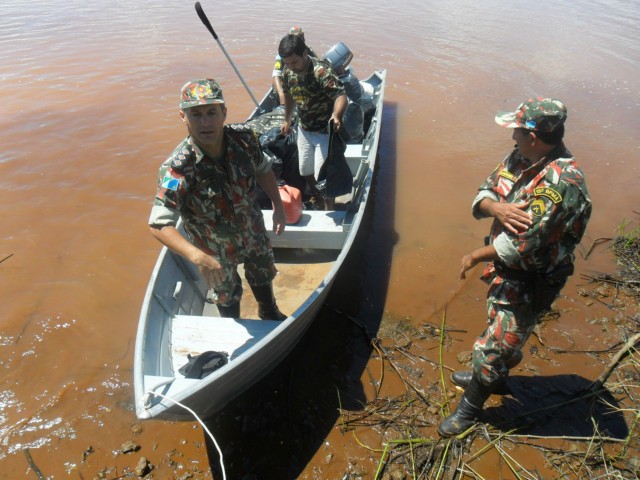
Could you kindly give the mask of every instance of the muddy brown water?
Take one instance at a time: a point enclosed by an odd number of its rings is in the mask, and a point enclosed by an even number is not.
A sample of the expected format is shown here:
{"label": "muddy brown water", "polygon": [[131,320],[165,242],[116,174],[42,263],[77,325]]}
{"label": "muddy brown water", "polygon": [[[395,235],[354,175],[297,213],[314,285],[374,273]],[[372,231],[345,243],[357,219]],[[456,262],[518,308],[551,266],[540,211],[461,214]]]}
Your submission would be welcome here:
{"label": "muddy brown water", "polygon": [[[277,42],[291,25],[301,25],[317,53],[342,40],[354,51],[353,69],[362,78],[376,68],[387,68],[388,77],[378,171],[366,228],[313,328],[284,364],[208,423],[222,447],[229,478],[342,478],[346,472],[360,470],[373,479],[383,440],[376,430],[340,434],[337,407],[356,409],[372,397],[379,368],[358,322],[374,336],[383,318],[421,323],[439,321],[446,305],[447,323],[463,329],[443,359],[452,368],[484,324],[484,288],[476,271],[464,282],[457,280],[459,258],[481,243],[489,224],[472,220],[469,209],[476,188],[513,144],[509,133],[492,122],[496,110],[511,110],[532,94],[562,98],[570,109],[566,142],[586,172],[595,210],[583,246],[612,233],[626,219],[637,219],[640,172],[640,46],[640,13],[633,2],[614,0],[574,4],[567,2],[420,2],[308,1],[302,11],[260,0],[252,2],[201,2],[218,33],[256,97],[267,89]],[[40,4],[16,0],[0,6],[0,194],[4,208],[0,242],[0,368],[0,478],[36,478],[26,461],[25,448],[46,478],[92,478],[101,468],[111,468],[112,479],[143,455],[155,464],[200,472],[217,463],[215,450],[197,423],[136,422],[133,411],[132,366],[137,320],[143,296],[159,247],[146,228],[157,167],[185,134],[176,112],[179,87],[190,78],[214,75],[223,85],[231,121],[242,121],[252,109],[252,102],[214,40],[198,20],[191,2],[88,2],[51,0]],[[605,341],[588,323],[593,312],[564,298],[568,311],[555,325],[560,339],[570,336],[573,343],[593,347]],[[549,375],[576,373],[592,379],[602,366],[564,356],[544,372]],[[587,261],[578,260],[578,274],[615,270],[614,260],[606,248],[597,248]],[[389,375],[382,389],[387,396],[404,393],[403,383]],[[143,447],[133,456],[117,452],[131,438]],[[437,371],[423,365],[425,386],[436,381]],[[495,465],[489,458],[480,469],[490,478]],[[581,286],[576,274],[567,289],[569,295]]]}

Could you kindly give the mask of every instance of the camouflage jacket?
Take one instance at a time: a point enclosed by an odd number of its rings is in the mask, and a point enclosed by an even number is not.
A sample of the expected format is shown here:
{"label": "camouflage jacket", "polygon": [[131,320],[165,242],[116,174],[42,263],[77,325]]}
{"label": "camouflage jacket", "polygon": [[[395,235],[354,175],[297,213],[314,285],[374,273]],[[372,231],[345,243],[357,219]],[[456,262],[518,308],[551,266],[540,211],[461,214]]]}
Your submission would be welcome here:
{"label": "camouflage jacket", "polygon": [[[261,211],[256,199],[256,174],[266,173],[271,167],[268,161],[264,159],[254,132],[246,127],[225,125],[224,154],[222,158],[212,159],[204,155],[190,136],[183,140],[160,168],[157,183],[157,190],[148,224],[157,226],[170,225],[175,226],[181,216],[186,231],[193,244],[219,259],[232,257],[227,250],[242,250],[242,246],[252,245],[258,248],[265,248],[269,241],[265,229]],[[242,263],[242,258],[231,258],[233,262]]]}
{"label": "camouflage jacket", "polygon": [[[582,238],[591,214],[592,207],[583,173],[564,144],[560,144],[544,158],[533,165],[516,150],[507,156],[481,186],[472,206],[473,217],[482,218],[477,206],[485,197],[496,201],[515,203],[529,202],[527,209],[532,215],[533,223],[527,230],[517,235],[507,231],[499,221],[494,220],[489,238],[500,258],[500,263],[510,269],[528,272],[542,276],[552,276],[554,271],[559,272],[572,265],[575,248]],[[483,275],[484,280],[491,280],[497,272],[492,261],[487,266]]]}
{"label": "camouflage jacket", "polygon": [[327,132],[328,122],[331,116],[335,99],[345,93],[343,86],[329,63],[310,56],[309,70],[299,75],[286,68],[283,73],[283,89],[285,93],[290,93],[297,107],[300,124],[303,129],[313,132]]}

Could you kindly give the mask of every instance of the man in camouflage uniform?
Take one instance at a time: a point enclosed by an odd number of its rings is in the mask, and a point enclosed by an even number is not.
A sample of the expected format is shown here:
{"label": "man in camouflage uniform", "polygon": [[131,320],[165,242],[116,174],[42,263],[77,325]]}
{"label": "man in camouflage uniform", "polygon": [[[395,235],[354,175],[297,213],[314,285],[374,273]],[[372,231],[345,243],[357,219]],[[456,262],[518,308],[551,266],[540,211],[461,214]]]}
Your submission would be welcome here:
{"label": "man in camouflage uniform", "polygon": [[[316,187],[316,181],[322,165],[327,158],[329,137],[328,126],[330,119],[333,123],[335,133],[340,130],[343,115],[348,102],[343,86],[329,63],[310,56],[306,51],[305,41],[298,35],[289,34],[281,40],[278,51],[286,67],[283,72],[283,89],[285,96],[285,117],[281,130],[284,135],[289,134],[293,113],[296,106],[299,122],[297,141],[300,173],[305,179],[316,199],[321,203],[322,199]],[[326,209],[333,209],[334,203],[333,198],[324,198]]]}
{"label": "man in camouflage uniform", "polygon": [[[189,133],[160,168],[157,183],[157,190],[149,221],[151,234],[169,248],[193,262],[214,292],[214,299],[222,317],[240,318],[240,301],[242,294],[242,282],[238,273],[238,264],[244,263],[246,279],[259,303],[259,318],[281,320],[287,318],[278,309],[273,295],[272,281],[276,274],[273,254],[261,211],[256,199],[256,181],[262,188],[274,204],[273,225],[277,235],[285,229],[285,213],[270,164],[263,156],[256,135],[251,129],[241,126],[224,125],[227,110],[219,84],[214,79],[201,79],[186,83],[181,90],[180,115]],[[189,240],[185,239],[176,228],[177,222],[181,217]]]}
{"label": "man in camouflage uniform", "polygon": [[548,309],[573,271],[574,248],[581,240],[591,213],[591,204],[583,173],[562,141],[567,111],[563,103],[555,99],[535,98],[521,104],[515,112],[498,114],[495,119],[499,125],[512,129],[516,147],[499,165],[480,188],[471,206],[474,218],[494,217],[487,245],[462,257],[460,276],[464,280],[467,271],[480,262],[488,262],[481,278],[489,284],[488,299],[488,329],[475,341],[473,353],[473,372],[457,372],[452,375],[452,382],[466,388],[456,411],[440,424],[438,430],[442,436],[457,435],[472,426],[481,412],[483,404],[492,392],[504,391],[507,374],[522,360],[522,348],[542,314]]}
{"label": "man in camouflage uniform", "polygon": [[[273,89],[274,89],[279,99],[280,105],[285,105],[285,98],[282,85],[282,80],[284,65],[281,55],[277,54],[275,60],[272,76]],[[294,26],[290,28],[289,34],[300,36],[306,42],[302,27]],[[313,57],[317,58],[316,53],[307,45],[307,54]]]}

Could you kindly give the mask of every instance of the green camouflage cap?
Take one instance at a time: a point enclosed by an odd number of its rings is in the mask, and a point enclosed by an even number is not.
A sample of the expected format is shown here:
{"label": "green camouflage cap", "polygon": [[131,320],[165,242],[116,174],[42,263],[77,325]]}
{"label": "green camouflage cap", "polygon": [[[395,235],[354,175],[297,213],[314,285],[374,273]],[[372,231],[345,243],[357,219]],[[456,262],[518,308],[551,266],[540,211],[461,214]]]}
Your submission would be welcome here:
{"label": "green camouflage cap", "polygon": [[564,123],[567,117],[567,110],[565,105],[560,101],[555,99],[538,97],[539,98],[529,100],[519,105],[515,112],[500,112],[495,117],[496,124],[509,128],[524,128],[530,130],[536,130],[542,132],[551,132]]}
{"label": "green camouflage cap", "polygon": [[295,35],[304,36],[304,33],[301,27],[297,26],[294,26],[290,28],[289,34]]}
{"label": "green camouflage cap", "polygon": [[201,79],[188,82],[182,87],[181,94],[180,108],[185,109],[200,105],[211,104],[223,104],[224,102],[221,86],[214,79]]}

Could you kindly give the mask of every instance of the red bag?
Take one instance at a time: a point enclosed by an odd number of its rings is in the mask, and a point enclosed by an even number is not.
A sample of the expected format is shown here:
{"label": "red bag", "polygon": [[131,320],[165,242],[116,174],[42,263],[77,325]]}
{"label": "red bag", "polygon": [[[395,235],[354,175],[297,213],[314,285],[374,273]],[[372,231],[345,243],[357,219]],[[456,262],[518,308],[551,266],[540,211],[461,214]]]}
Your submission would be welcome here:
{"label": "red bag", "polygon": [[278,187],[281,199],[284,207],[286,220],[286,224],[295,224],[301,219],[303,207],[302,202],[302,198],[300,190],[294,187],[281,183]]}

